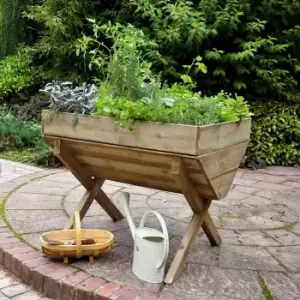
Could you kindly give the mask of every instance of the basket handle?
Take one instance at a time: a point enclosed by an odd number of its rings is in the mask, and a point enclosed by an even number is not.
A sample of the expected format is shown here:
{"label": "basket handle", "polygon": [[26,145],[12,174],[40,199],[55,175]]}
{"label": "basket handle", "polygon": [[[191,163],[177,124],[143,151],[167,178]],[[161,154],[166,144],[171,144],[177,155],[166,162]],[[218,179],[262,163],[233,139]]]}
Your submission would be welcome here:
{"label": "basket handle", "polygon": [[79,211],[75,211],[74,214],[74,222],[73,222],[75,230],[76,238],[76,258],[80,258],[82,253],[82,249],[81,236],[81,226],[80,215]]}

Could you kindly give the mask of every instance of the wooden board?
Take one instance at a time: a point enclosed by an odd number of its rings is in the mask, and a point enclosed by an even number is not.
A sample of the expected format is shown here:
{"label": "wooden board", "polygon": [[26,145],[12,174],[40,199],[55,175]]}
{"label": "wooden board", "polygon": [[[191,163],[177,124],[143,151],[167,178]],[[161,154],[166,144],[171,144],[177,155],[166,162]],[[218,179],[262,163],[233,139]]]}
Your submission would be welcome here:
{"label": "wooden board", "polygon": [[[175,157],[180,157],[185,166],[187,172],[199,194],[204,198],[213,200],[220,199],[226,196],[230,188],[239,164],[240,159],[244,153],[247,143],[242,143],[207,154],[198,157],[194,156],[177,155],[134,148],[103,144],[62,138],[60,142],[68,146],[69,151],[77,162],[83,173],[87,174],[96,178],[104,178],[109,180],[116,181],[157,189],[171,191],[169,192],[181,193],[181,189],[176,182],[171,171],[172,163]],[[50,144],[54,144],[55,137],[46,137]]]}
{"label": "wooden board", "polygon": [[49,111],[44,111],[42,119],[42,131],[44,135],[63,137],[85,141],[90,141],[147,149],[172,153],[179,153],[189,155],[199,155],[210,152],[239,143],[249,141],[251,123],[250,119],[244,120],[240,122],[230,122],[212,125],[202,126],[198,126],[175,124],[165,124],[150,122],[136,122],[133,132],[121,128],[118,122],[111,118],[80,115],[77,116],[77,123],[75,127],[73,126],[74,114],[64,113],[55,113],[53,120],[51,120]]}

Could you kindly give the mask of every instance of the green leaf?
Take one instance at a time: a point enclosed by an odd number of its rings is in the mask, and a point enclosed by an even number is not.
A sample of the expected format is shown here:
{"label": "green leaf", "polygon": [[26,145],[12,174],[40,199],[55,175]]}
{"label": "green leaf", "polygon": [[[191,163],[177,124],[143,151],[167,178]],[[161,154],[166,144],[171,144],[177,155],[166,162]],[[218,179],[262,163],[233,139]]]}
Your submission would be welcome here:
{"label": "green leaf", "polygon": [[90,18],[86,18],[88,22],[89,21],[91,23],[96,23],[95,19]]}
{"label": "green leaf", "polygon": [[185,74],[181,76],[181,78],[185,84],[190,83],[192,83],[192,78],[188,75]]}
{"label": "green leaf", "polygon": [[219,67],[217,68],[213,71],[213,76],[220,76],[218,75],[225,76],[226,75],[225,70],[222,68]]}
{"label": "green leaf", "polygon": [[201,70],[201,72],[206,74],[207,72],[207,68],[205,64],[201,63],[197,63],[197,67],[200,72]]}
{"label": "green leaf", "polygon": [[235,88],[239,90],[244,89],[248,88],[247,87],[247,85],[243,82],[239,81],[235,81],[233,84]]}

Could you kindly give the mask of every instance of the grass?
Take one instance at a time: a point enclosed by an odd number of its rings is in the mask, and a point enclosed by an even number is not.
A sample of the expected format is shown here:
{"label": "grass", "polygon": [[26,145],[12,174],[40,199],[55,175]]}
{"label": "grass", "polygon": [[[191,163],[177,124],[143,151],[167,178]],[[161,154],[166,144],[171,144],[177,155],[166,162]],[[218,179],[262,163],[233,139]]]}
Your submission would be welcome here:
{"label": "grass", "polygon": [[258,276],[258,281],[261,288],[264,296],[266,300],[273,300],[273,297],[268,287],[263,278],[259,274]]}
{"label": "grass", "polygon": [[34,148],[30,148],[26,149],[19,149],[21,150],[15,149],[6,151],[2,153],[0,153],[0,158],[26,164],[34,164],[34,160],[33,158],[34,152]]}

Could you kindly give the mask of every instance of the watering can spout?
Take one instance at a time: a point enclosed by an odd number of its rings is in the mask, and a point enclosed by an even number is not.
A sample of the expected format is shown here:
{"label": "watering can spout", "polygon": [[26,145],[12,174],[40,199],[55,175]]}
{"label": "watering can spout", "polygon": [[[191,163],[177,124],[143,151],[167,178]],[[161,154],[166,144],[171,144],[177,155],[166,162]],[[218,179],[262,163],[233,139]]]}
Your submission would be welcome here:
{"label": "watering can spout", "polygon": [[126,192],[121,192],[118,197],[118,199],[117,199],[123,210],[128,222],[129,226],[133,239],[134,241],[135,237],[136,229],[131,213],[129,204],[130,202],[130,194]]}

